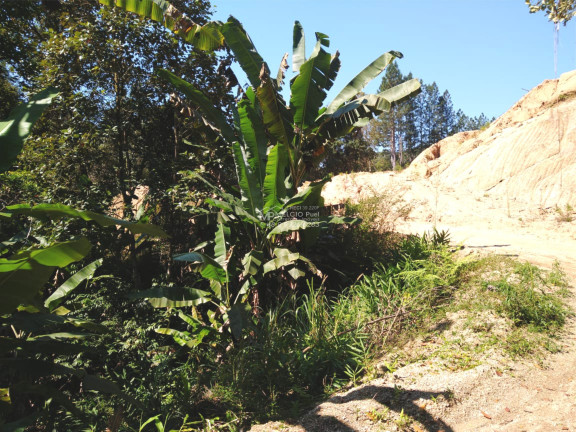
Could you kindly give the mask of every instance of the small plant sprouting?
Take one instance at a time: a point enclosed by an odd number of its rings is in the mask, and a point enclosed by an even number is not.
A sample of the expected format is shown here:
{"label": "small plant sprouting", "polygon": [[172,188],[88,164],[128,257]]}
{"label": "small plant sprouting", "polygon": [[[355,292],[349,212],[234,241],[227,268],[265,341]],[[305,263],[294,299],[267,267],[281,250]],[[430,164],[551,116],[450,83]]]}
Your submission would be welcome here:
{"label": "small plant sprouting", "polygon": [[403,408],[400,413],[399,418],[395,420],[396,425],[402,430],[410,426],[410,425],[413,421],[413,419],[403,411],[405,410]]}
{"label": "small plant sprouting", "polygon": [[573,222],[576,218],[576,212],[574,208],[574,207],[567,203],[564,207],[562,207],[556,206],[555,210],[557,214],[556,218],[558,222]]}
{"label": "small plant sprouting", "polygon": [[367,417],[371,420],[375,422],[383,422],[387,421],[390,413],[390,409],[385,406],[379,409],[374,409],[366,413]]}

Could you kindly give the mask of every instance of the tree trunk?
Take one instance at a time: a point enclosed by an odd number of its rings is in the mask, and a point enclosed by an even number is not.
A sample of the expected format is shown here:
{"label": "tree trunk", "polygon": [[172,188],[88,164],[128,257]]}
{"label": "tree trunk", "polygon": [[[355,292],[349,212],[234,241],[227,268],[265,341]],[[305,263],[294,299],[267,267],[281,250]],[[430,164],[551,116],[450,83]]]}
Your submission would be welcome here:
{"label": "tree trunk", "polygon": [[[122,212],[122,218],[129,220],[133,219],[132,204],[132,200],[135,189],[132,187],[127,187],[127,178],[132,169],[131,161],[128,152],[128,139],[126,131],[124,127],[123,114],[124,108],[123,104],[124,100],[125,88],[120,74],[116,73],[114,77],[115,85],[115,110],[117,130],[118,130],[117,141],[118,171],[118,185],[121,192],[123,205]],[[138,260],[134,235],[130,233],[126,233],[128,241],[129,258],[131,265],[133,287],[138,291],[142,289],[140,273],[138,266]]]}
{"label": "tree trunk", "polygon": [[395,125],[392,125],[391,133],[390,148],[390,154],[392,169],[392,171],[395,171],[396,163],[396,146]]}

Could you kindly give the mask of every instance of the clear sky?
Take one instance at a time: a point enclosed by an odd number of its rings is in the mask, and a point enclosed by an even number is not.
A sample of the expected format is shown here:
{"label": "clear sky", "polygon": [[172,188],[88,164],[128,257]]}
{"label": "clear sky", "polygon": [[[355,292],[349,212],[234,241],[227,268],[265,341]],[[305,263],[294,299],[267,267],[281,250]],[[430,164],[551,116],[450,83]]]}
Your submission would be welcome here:
{"label": "clear sky", "polygon": [[[212,0],[215,11],[214,19],[226,20],[230,14],[241,21],[257,48],[272,70],[276,71],[284,53],[292,51],[292,31],[294,20],[300,20],[306,33],[307,55],[311,52],[315,42],[314,32],[319,31],[330,36],[331,44],[329,52],[340,51],[342,67],[327,102],[361,70],[379,55],[390,50],[401,51],[405,56],[397,63],[404,74],[411,72],[426,83],[436,82],[441,90],[449,89],[455,109],[461,108],[468,116],[476,116],[483,112],[489,117],[501,115],[529,90],[544,80],[555,78],[554,61],[554,26],[543,13],[530,14],[523,0],[224,0]],[[558,75],[576,68],[576,18],[566,26],[560,25],[558,57]],[[375,93],[382,78],[378,77],[365,90],[369,93]],[[291,69],[286,78],[292,78]]]}

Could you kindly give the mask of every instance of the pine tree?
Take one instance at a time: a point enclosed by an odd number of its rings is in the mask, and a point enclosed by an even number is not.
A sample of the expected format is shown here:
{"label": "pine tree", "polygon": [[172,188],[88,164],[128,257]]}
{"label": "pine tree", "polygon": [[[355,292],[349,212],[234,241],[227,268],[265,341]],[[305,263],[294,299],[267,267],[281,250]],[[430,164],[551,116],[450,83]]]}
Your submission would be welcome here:
{"label": "pine tree", "polygon": [[[398,161],[401,165],[404,160],[405,126],[406,121],[406,116],[411,109],[410,104],[406,101],[392,108],[388,113],[384,113],[374,120],[370,129],[370,137],[378,146],[389,150],[392,168],[394,170]],[[392,62],[388,67],[379,88],[379,92],[384,91],[410,79],[408,76],[404,76],[400,71],[396,62]]]}
{"label": "pine tree", "polygon": [[454,128],[455,122],[456,121],[451,98],[450,93],[446,89],[439,99],[438,111],[439,115],[439,127],[441,138],[442,140],[451,134]]}
{"label": "pine tree", "polygon": [[[488,119],[484,114],[472,118],[467,116],[460,108],[455,112],[451,96],[448,90],[441,91],[436,83],[426,84],[421,80],[421,92],[417,97],[409,99],[371,122],[368,127],[366,136],[375,150],[380,152],[380,167],[384,166],[381,162],[383,154],[389,155],[391,169],[395,169],[397,162],[401,165],[412,160],[423,150],[443,139],[458,132],[480,129],[492,120]],[[404,76],[399,69],[396,63],[392,63],[387,70],[380,87],[380,91],[384,90],[412,78],[412,73]]]}
{"label": "pine tree", "polygon": [[442,139],[442,128],[441,124],[442,120],[440,110],[440,93],[437,84],[434,82],[427,86],[426,112],[425,117],[425,127],[427,131],[427,137],[426,148]]}

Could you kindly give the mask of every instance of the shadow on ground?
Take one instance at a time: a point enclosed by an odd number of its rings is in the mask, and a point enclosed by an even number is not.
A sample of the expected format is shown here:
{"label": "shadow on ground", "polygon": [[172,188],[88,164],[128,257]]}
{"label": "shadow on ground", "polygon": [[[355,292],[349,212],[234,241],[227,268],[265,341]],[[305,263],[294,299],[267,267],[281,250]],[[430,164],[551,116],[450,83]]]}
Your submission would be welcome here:
{"label": "shadow on ground", "polygon": [[[399,387],[395,387],[372,385],[368,385],[341,396],[334,396],[322,405],[304,417],[299,425],[308,432],[356,432],[353,421],[348,424],[341,419],[344,415],[339,415],[339,410],[347,410],[343,405],[354,401],[373,400],[381,404],[384,411],[385,407],[399,414],[402,412],[424,425],[426,431],[433,432],[453,432],[452,428],[445,423],[428,412],[419,405],[423,400],[435,400],[439,398],[450,401],[454,398],[450,391],[440,392],[433,392],[413,390],[406,390]],[[385,425],[374,422],[374,430],[380,430],[379,427]],[[357,415],[367,415],[361,408]],[[363,420],[363,431],[366,424]],[[391,422],[394,416],[390,415]],[[347,413],[348,416],[353,414]]]}

